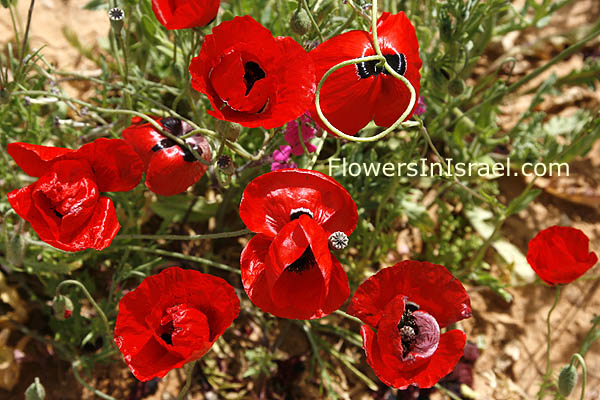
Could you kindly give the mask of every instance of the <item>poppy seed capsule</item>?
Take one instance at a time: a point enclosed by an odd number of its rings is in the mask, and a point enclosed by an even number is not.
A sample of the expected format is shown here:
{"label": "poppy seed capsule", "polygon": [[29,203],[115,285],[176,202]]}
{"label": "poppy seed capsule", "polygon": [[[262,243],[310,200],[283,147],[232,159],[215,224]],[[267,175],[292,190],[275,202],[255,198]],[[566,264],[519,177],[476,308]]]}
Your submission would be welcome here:
{"label": "poppy seed capsule", "polygon": [[349,241],[348,237],[344,232],[338,231],[336,232],[335,232],[329,236],[329,244],[331,249],[336,250],[342,250],[348,246]]}
{"label": "poppy seed capsule", "polygon": [[111,26],[115,33],[120,33],[123,27],[124,21],[124,17],[125,15],[123,10],[115,7],[116,8],[111,8],[108,13]]}
{"label": "poppy seed capsule", "polygon": [[62,321],[71,317],[74,307],[72,301],[67,297],[63,295],[57,295],[53,300],[53,304],[52,306],[55,318]]}
{"label": "poppy seed capsule", "polygon": [[310,31],[311,25],[310,17],[307,12],[304,8],[300,8],[295,11],[290,20],[290,27],[292,31],[300,35],[303,35]]}
{"label": "poppy seed capsule", "polygon": [[28,400],[44,400],[46,395],[45,390],[38,377],[35,377],[34,382],[26,389],[25,394],[25,399]]}
{"label": "poppy seed capsule", "polygon": [[578,379],[578,375],[575,367],[571,364],[564,367],[561,371],[559,375],[558,382],[559,393],[563,396],[569,396],[575,387],[577,383]]}

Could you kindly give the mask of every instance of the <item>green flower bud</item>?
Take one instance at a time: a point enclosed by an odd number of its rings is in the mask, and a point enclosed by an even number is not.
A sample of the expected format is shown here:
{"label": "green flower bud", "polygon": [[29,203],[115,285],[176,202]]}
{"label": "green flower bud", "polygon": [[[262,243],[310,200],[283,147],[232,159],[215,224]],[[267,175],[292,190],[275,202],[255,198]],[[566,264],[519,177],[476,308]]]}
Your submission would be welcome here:
{"label": "green flower bud", "polygon": [[558,382],[559,393],[563,396],[568,396],[573,390],[577,384],[578,376],[576,368],[571,364],[564,367],[561,371],[559,375]]}
{"label": "green flower bud", "polygon": [[221,120],[218,120],[216,124],[216,130],[219,134],[225,138],[230,141],[235,142],[241,133],[242,127],[240,124],[233,122]]}
{"label": "green flower bud", "polygon": [[44,400],[44,399],[46,395],[45,390],[38,377],[35,377],[34,382],[26,389],[25,394],[25,399],[28,400]]}
{"label": "green flower bud", "polygon": [[464,92],[465,88],[465,84],[463,80],[459,78],[453,78],[448,84],[448,92],[453,96],[458,96],[462,94]]}
{"label": "green flower bud", "polygon": [[67,297],[63,295],[57,295],[53,300],[53,305],[52,305],[55,318],[61,321],[71,317],[74,307],[72,301]]}
{"label": "green flower bud", "polygon": [[304,8],[298,8],[294,13],[291,18],[290,23],[290,27],[292,31],[300,35],[303,35],[310,31],[311,27],[311,23],[310,18],[307,12]]}

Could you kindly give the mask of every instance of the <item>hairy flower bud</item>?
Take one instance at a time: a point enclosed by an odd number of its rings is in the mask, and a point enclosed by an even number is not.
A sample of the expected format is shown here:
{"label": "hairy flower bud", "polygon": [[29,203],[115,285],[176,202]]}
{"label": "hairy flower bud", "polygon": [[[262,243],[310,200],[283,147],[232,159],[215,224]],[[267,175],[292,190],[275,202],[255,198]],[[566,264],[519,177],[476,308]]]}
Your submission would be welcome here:
{"label": "hairy flower bud", "polygon": [[578,376],[575,366],[571,364],[564,367],[561,371],[559,375],[558,382],[559,393],[563,396],[568,396],[573,390],[577,384]]}
{"label": "hairy flower bud", "polygon": [[311,25],[310,17],[305,9],[300,8],[295,11],[290,20],[290,27],[292,31],[300,35],[303,35],[310,31]]}
{"label": "hairy flower bud", "polygon": [[465,88],[465,84],[463,80],[459,78],[453,78],[448,84],[448,91],[450,95],[454,96],[458,96],[462,94],[464,92]]}
{"label": "hairy flower bud", "polygon": [[33,383],[26,389],[25,394],[25,399],[28,400],[42,400],[44,399],[46,395],[45,390],[38,377],[35,377],[35,379]]}
{"label": "hairy flower bud", "polygon": [[228,140],[234,142],[236,141],[240,134],[242,129],[242,125],[234,122],[222,120],[218,120],[216,124],[216,129],[219,134]]}
{"label": "hairy flower bud", "polygon": [[63,295],[57,295],[53,300],[53,305],[52,305],[55,318],[62,321],[71,317],[74,307],[72,301],[67,297]]}
{"label": "hairy flower bud", "polygon": [[23,261],[25,252],[25,240],[23,235],[19,232],[15,232],[13,236],[10,239],[7,248],[7,259],[13,266],[18,267],[22,266]]}

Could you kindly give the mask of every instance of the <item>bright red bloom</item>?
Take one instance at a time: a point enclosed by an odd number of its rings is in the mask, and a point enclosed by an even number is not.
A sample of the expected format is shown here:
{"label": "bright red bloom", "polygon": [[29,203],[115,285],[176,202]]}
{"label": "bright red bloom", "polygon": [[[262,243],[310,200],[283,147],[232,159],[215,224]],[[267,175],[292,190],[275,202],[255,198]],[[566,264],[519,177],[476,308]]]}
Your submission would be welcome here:
{"label": "bright red bloom", "polygon": [[206,25],[216,18],[221,0],[152,0],[152,8],[156,17],[161,24],[169,30],[201,27]]}
{"label": "bright red bloom", "polygon": [[145,381],[158,377],[164,377],[171,369],[180,367],[203,356],[231,324],[240,312],[240,303],[233,287],[221,278],[193,270],[185,270],[178,267],[170,267],[155,275],[145,278],[136,289],[128,293],[121,299],[115,329],[114,340],[124,357],[125,361],[138,380]]}
{"label": "bright red bloom", "polygon": [[[373,119],[378,126],[389,127],[399,118],[409,105],[410,93],[404,83],[391,75],[386,69],[377,66],[377,61],[369,61],[343,67],[331,74],[322,86],[320,94],[320,106],[325,116],[331,124],[346,134],[354,135]],[[378,20],[377,29],[379,46],[388,63],[399,74],[407,78],[416,90],[416,100],[419,95],[421,61],[419,57],[419,47],[414,27],[403,12],[392,15],[386,12]],[[328,70],[339,63],[356,58],[375,55],[371,33],[365,31],[353,30],[334,37],[324,42],[309,53],[316,67],[317,85]],[[321,126],[325,127],[318,115],[314,103],[311,109],[311,115]],[[417,105],[417,101],[407,119],[409,118]]]}
{"label": "bright red bloom", "polygon": [[[188,149],[180,147],[172,140],[159,133],[151,123],[142,123],[142,118],[132,118],[132,125],[125,129],[122,133],[123,138],[131,145],[142,159],[146,173],[145,183],[149,190],[160,195],[169,196],[184,192],[188,187],[196,183],[206,172],[209,166],[199,162]],[[155,119],[165,130],[176,136],[184,135],[192,129],[189,125],[175,118]],[[210,146],[204,137],[196,135],[186,139],[186,143],[190,145],[207,161],[211,160]]]}
{"label": "bright red bloom", "polygon": [[529,243],[527,259],[531,267],[542,280],[550,285],[567,284],[577,279],[598,262],[597,254],[589,251],[589,238],[579,229],[561,226],[553,226],[539,232]]}
{"label": "bright red bloom", "polygon": [[314,66],[306,51],[290,37],[273,37],[270,31],[249,16],[243,16],[222,23],[213,29],[212,34],[206,36],[199,55],[192,60],[189,69],[192,76],[192,85],[194,89],[207,95],[214,110],[207,113],[219,119],[236,122],[247,127],[262,127],[269,129],[281,126],[287,122],[295,119],[305,112],[314,98],[315,83]]}
{"label": "bright red bloom", "polygon": [[434,264],[409,260],[381,270],[361,284],[352,298],[348,312],[362,320],[366,325],[360,327],[367,361],[381,380],[388,385],[402,390],[413,384],[421,388],[430,388],[447,374],[451,372],[463,354],[467,336],[460,330],[451,330],[441,334],[440,329],[460,320],[471,316],[470,300],[462,284],[444,267]]}
{"label": "bright red bloom", "polygon": [[358,217],[356,205],[346,190],[332,178],[315,171],[296,169],[284,169],[265,174],[253,180],[245,189],[240,206],[240,217],[251,231],[258,233],[246,246],[241,255],[242,282],[247,293],[253,303],[264,311],[283,318],[302,319],[320,318],[338,309],[349,296],[348,279],[340,263],[329,249],[329,238],[333,234],[349,236],[356,226]]}
{"label": "bright red bloom", "polygon": [[101,250],[108,247],[120,228],[113,203],[108,197],[101,196],[99,192],[129,191],[139,183],[143,170],[143,163],[131,147],[124,140],[101,138],[76,150],[23,143],[12,143],[7,146],[7,151],[21,168],[30,176],[39,177],[38,181],[26,187],[12,191],[7,196],[9,202],[18,215],[28,221],[43,241],[57,248],[68,251],[78,251],[90,248]]}

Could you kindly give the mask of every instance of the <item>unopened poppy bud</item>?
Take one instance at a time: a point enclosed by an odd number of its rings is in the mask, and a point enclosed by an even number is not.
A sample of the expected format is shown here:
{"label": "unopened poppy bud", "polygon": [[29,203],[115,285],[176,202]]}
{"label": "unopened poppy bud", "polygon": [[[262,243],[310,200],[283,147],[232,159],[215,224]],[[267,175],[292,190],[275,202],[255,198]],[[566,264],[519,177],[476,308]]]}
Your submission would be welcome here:
{"label": "unopened poppy bud", "polygon": [[559,393],[563,396],[569,396],[577,384],[578,376],[576,369],[574,365],[571,364],[564,367],[561,371],[559,375],[558,381],[558,385]]}
{"label": "unopened poppy bud", "polygon": [[225,155],[223,155],[218,158],[217,163],[218,168],[219,168],[227,175],[232,175],[235,171],[235,167],[230,157]]}
{"label": "unopened poppy bud", "polygon": [[334,250],[342,250],[348,246],[349,240],[347,236],[344,232],[338,231],[330,235],[329,240],[329,246]]}
{"label": "unopened poppy bud", "polygon": [[457,96],[461,95],[464,91],[465,87],[465,84],[463,80],[459,78],[456,78],[451,80],[448,84],[448,90],[449,94],[453,96]]}
{"label": "unopened poppy bud", "polygon": [[114,32],[118,34],[122,30],[124,23],[124,17],[125,15],[123,10],[115,7],[110,9],[108,15],[109,13],[110,24],[111,22],[111,27],[114,31]]}
{"label": "unopened poppy bud", "polygon": [[63,295],[57,295],[53,300],[53,305],[52,305],[54,313],[55,318],[59,320],[64,320],[70,318],[72,314],[74,307],[72,301],[67,297]]}
{"label": "unopened poppy bud", "polygon": [[230,121],[218,120],[216,124],[216,129],[219,134],[228,140],[234,142],[236,141],[240,134],[242,129],[242,125]]}
{"label": "unopened poppy bud", "polygon": [[292,31],[300,35],[303,35],[310,31],[311,25],[310,17],[307,12],[304,8],[298,8],[294,13],[291,18],[290,23],[290,27]]}
{"label": "unopened poppy bud", "polygon": [[35,377],[34,382],[26,389],[25,394],[25,400],[44,400],[46,395],[45,390],[38,377]]}

